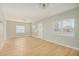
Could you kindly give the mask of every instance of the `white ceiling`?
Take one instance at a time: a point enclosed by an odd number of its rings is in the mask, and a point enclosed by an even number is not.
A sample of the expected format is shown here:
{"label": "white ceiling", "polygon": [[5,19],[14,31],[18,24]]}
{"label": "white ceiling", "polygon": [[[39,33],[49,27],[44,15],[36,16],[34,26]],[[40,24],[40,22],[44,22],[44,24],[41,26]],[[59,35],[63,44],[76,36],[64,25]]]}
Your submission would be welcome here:
{"label": "white ceiling", "polygon": [[46,18],[50,16],[52,16],[59,13],[72,9],[73,9],[79,6],[79,4],[75,3],[52,3],[47,5],[49,6],[45,9],[44,9],[39,6],[41,4],[35,3],[3,3],[5,4],[0,4],[5,17],[5,19],[10,20],[23,21],[25,20],[27,22],[33,22]]}

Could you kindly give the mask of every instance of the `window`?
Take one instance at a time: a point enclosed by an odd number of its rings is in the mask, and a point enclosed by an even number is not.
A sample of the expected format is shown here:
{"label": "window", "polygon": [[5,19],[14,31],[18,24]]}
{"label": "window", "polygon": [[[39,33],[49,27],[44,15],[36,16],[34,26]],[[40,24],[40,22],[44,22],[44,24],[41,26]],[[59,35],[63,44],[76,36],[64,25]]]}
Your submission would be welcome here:
{"label": "window", "polygon": [[25,26],[20,25],[16,25],[16,33],[24,33],[25,28],[23,27]]}
{"label": "window", "polygon": [[62,26],[63,32],[74,32],[74,20],[72,19],[68,20],[64,20],[62,23]]}
{"label": "window", "polygon": [[61,21],[56,21],[54,25],[55,29],[54,27],[55,32],[61,32],[62,26],[62,25]]}
{"label": "window", "polygon": [[68,19],[62,20],[56,20],[54,24],[54,31],[56,32],[65,34],[66,33],[70,34],[74,33],[74,19],[72,18]]}

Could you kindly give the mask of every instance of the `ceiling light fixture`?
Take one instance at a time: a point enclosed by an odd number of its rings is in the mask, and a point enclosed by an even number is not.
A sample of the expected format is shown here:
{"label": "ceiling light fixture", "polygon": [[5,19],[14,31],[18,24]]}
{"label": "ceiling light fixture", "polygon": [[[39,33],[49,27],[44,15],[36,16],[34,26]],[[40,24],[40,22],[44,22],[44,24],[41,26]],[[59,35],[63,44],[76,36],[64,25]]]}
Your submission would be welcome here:
{"label": "ceiling light fixture", "polygon": [[40,7],[44,9],[46,9],[48,7],[48,3],[40,3]]}

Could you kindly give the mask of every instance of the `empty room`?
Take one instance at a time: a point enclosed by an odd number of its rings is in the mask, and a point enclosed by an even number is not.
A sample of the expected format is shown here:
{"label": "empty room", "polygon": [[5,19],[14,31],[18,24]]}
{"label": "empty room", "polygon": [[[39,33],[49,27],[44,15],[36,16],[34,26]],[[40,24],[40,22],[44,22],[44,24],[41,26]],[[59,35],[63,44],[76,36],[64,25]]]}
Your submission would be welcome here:
{"label": "empty room", "polygon": [[79,3],[0,3],[0,56],[79,56]]}

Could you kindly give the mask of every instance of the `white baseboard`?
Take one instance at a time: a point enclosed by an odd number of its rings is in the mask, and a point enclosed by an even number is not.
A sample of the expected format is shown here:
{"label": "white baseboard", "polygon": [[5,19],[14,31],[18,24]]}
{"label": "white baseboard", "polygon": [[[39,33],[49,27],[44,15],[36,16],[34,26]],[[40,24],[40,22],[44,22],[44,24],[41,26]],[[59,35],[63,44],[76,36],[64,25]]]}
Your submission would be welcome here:
{"label": "white baseboard", "polygon": [[39,38],[37,36],[33,35],[31,36],[37,38]]}
{"label": "white baseboard", "polygon": [[68,45],[61,43],[54,41],[49,40],[45,39],[43,39],[52,43],[53,43],[66,47],[76,50],[79,50],[79,48]]}
{"label": "white baseboard", "polygon": [[16,38],[26,37],[30,37],[32,35],[28,35],[24,36],[16,36]]}
{"label": "white baseboard", "polygon": [[27,37],[31,37],[31,35],[28,35],[24,36],[19,36],[13,37],[9,37],[6,39],[11,39],[20,38]]}
{"label": "white baseboard", "polygon": [[7,40],[5,40],[1,42],[0,49],[2,49],[6,41]]}
{"label": "white baseboard", "polygon": [[[79,48],[68,45],[61,43],[54,41],[52,41],[44,38],[42,39],[50,42],[53,43],[66,47],[76,50],[79,50]],[[33,37],[38,38],[36,36]],[[40,39],[41,39],[41,38],[40,37]]]}

